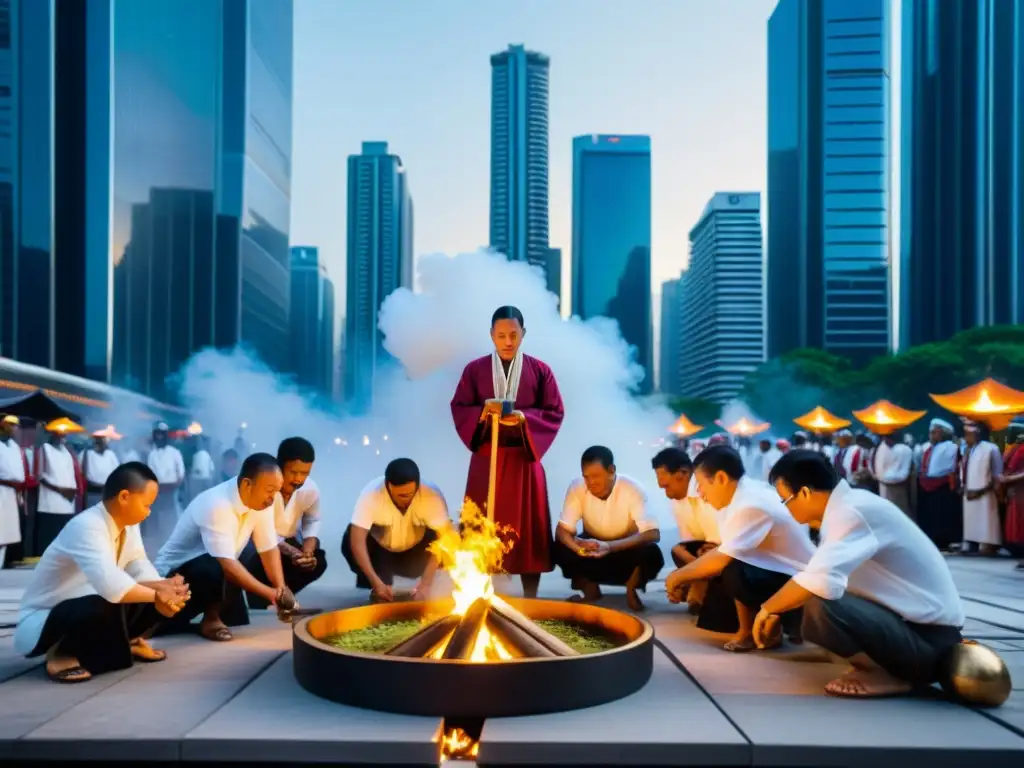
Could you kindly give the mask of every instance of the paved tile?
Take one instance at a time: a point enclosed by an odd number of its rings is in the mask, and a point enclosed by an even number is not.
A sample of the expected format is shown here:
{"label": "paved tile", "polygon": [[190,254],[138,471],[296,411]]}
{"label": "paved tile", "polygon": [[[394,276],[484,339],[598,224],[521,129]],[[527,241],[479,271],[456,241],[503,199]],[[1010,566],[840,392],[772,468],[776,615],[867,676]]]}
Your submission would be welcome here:
{"label": "paved tile", "polygon": [[834,699],[823,695],[823,685],[845,670],[812,645],[777,653],[730,654],[720,649],[724,636],[698,631],[686,618],[661,615],[653,617],[659,640],[674,654],[753,745],[753,764],[796,766],[895,765],[926,758],[931,766],[962,764],[966,760],[984,760],[987,765],[1020,765],[1024,758],[1024,739],[975,711],[938,699],[900,699],[865,701]]}
{"label": "paved tile", "polygon": [[[213,643],[192,635],[158,638],[153,644],[168,651],[167,661],[135,666],[134,674],[111,685],[23,736],[14,747],[15,757],[40,760],[177,760],[180,755],[180,741],[186,734],[213,714],[291,647],[291,631],[273,617],[259,616],[252,626],[235,629],[236,640],[226,643]],[[92,686],[92,680],[81,687]]]}
{"label": "paved tile", "polygon": [[288,763],[300,755],[303,762],[329,762],[345,764],[376,763],[434,766],[438,764],[440,719],[404,716],[352,708],[321,699],[303,690],[294,679],[291,655],[281,658],[233,699],[184,738],[181,758],[186,761],[276,762]]}
{"label": "paved tile", "polygon": [[678,765],[682,755],[688,764],[711,766],[749,765],[749,744],[687,675],[683,673],[661,649],[656,649],[654,675],[644,689],[618,701],[581,710],[538,716],[490,719],[485,721],[477,763],[481,766],[516,765]]}
{"label": "paved tile", "polygon": [[10,635],[0,638],[0,683],[20,675],[41,663],[40,659],[28,659],[14,650],[13,641],[13,632]]}

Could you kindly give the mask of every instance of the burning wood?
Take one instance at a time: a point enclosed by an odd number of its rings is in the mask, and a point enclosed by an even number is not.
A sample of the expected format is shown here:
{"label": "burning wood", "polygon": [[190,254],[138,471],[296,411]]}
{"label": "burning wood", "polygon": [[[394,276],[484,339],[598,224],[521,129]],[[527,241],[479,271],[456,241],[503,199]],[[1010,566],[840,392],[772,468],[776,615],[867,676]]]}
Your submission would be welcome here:
{"label": "burning wood", "polygon": [[495,611],[492,606],[487,621],[495,635],[506,647],[513,648],[525,657],[536,658],[552,658],[559,655],[534,638],[527,630]]}
{"label": "burning wood", "polygon": [[459,659],[464,660],[470,660],[477,645],[478,637],[485,628],[484,626],[491,606],[486,598],[481,597],[473,602],[466,613],[459,622],[441,657],[447,660]]}
{"label": "burning wood", "polygon": [[421,658],[426,656],[452,634],[461,621],[461,617],[454,615],[449,615],[426,625],[415,634],[387,651],[385,655],[408,658]]}
{"label": "burning wood", "polygon": [[564,642],[542,628],[497,595],[492,595],[491,600],[492,611],[508,621],[513,623],[531,636],[536,641],[550,650],[557,656],[580,656],[579,652]]}

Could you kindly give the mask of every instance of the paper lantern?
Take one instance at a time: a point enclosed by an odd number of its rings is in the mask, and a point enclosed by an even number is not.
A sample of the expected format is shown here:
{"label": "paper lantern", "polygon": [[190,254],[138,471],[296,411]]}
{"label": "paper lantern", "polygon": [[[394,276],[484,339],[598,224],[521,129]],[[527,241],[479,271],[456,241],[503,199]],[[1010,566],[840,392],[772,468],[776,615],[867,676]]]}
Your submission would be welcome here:
{"label": "paper lantern", "polygon": [[913,411],[901,408],[886,400],[880,400],[864,409],[852,412],[854,416],[860,421],[873,433],[879,435],[887,435],[905,428],[926,415],[927,411]]}
{"label": "paper lantern", "polygon": [[703,426],[699,426],[692,423],[685,414],[681,414],[671,427],[669,427],[669,432],[679,437],[686,438],[699,432],[703,429]]}
{"label": "paper lantern", "polygon": [[993,429],[997,430],[1006,428],[1018,414],[1024,413],[1024,393],[1002,384],[990,378],[951,394],[943,395],[930,394],[931,398],[944,409],[959,416],[986,423]]}
{"label": "paper lantern", "polygon": [[851,425],[851,421],[839,418],[822,407],[817,405],[813,410],[793,420],[797,425],[816,434],[830,434]]}

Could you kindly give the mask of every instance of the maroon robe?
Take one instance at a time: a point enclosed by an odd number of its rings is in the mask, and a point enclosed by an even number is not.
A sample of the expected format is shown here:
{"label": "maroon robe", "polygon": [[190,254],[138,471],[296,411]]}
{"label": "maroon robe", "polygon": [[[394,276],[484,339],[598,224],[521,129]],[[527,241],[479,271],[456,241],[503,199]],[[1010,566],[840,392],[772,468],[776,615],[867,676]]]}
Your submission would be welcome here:
{"label": "maroon robe", "polygon": [[[520,383],[514,408],[524,414],[526,420],[517,427],[500,426],[494,517],[496,522],[515,531],[512,549],[504,556],[503,565],[506,572],[514,574],[538,574],[552,570],[551,557],[552,534],[545,473],[541,461],[555,439],[564,416],[563,402],[553,373],[546,364],[535,358],[523,354]],[[485,510],[488,492],[491,445],[490,420],[481,423],[480,417],[485,401],[495,397],[492,375],[492,356],[488,355],[470,362],[464,370],[451,402],[454,425],[463,443],[472,452],[465,496]]]}

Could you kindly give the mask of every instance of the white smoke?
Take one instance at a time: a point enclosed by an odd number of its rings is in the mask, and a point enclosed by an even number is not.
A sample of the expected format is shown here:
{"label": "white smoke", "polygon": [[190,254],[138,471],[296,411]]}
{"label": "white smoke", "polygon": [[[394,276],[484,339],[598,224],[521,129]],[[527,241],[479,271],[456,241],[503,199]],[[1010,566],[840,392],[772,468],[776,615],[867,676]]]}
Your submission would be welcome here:
{"label": "white smoke", "polygon": [[618,469],[647,486],[653,512],[664,525],[674,527],[662,495],[655,484],[649,460],[674,417],[666,408],[637,401],[629,392],[641,374],[612,320],[600,319],[587,322],[562,320],[538,270],[488,253],[470,253],[451,258],[441,255],[424,257],[418,261],[418,294],[402,288],[386,298],[378,318],[386,348],[406,370],[385,372],[375,384],[373,411],[363,418],[318,412],[303,393],[240,350],[229,353],[207,350],[192,358],[181,373],[182,397],[207,434],[227,447],[234,441],[242,424],[249,449],[274,453],[279,440],[294,434],[308,438],[318,451],[313,476],[321,490],[325,548],[336,551],[358,493],[396,457],[408,456],[419,464],[423,478],[441,486],[454,517],[462,501],[470,454],[455,433],[449,403],[463,368],[471,359],[490,353],[489,317],[498,306],[512,304],[521,309],[527,323],[523,351],[548,363],[555,374],[565,405],[565,421],[545,461],[553,522],[558,517],[566,485],[580,475],[579,456],[590,445],[601,444],[613,449]]}

